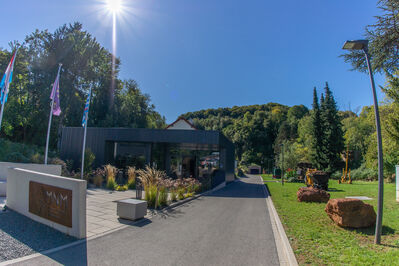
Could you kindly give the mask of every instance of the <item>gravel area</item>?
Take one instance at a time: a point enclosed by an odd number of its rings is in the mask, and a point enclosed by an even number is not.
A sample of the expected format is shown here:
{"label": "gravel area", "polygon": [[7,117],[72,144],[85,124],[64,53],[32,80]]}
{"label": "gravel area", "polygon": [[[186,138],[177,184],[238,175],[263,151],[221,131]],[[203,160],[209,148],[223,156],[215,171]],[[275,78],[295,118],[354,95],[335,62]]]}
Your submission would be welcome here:
{"label": "gravel area", "polygon": [[17,258],[43,251],[76,241],[76,238],[66,235],[47,226],[32,220],[11,210],[0,212],[0,262]]}

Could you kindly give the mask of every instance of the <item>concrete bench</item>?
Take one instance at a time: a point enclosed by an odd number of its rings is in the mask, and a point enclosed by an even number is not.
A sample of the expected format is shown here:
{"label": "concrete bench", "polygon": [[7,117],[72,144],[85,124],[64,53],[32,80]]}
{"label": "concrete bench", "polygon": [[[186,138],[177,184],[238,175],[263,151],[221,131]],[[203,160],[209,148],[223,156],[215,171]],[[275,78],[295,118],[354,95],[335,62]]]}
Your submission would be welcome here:
{"label": "concrete bench", "polygon": [[6,196],[6,192],[7,184],[6,180],[1,180],[0,178],[0,197],[4,197]]}
{"label": "concrete bench", "polygon": [[134,199],[126,199],[124,200],[119,200],[117,203],[117,214],[120,218],[132,220],[137,220],[142,218],[146,215],[147,211],[147,202],[145,201]]}

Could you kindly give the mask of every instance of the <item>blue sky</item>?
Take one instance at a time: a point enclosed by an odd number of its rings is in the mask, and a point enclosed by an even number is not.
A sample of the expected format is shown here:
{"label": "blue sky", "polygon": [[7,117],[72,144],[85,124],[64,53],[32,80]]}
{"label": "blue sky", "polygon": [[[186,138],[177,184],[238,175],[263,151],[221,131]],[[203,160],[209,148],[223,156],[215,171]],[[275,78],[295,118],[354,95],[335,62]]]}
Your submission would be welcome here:
{"label": "blue sky", "polygon": [[[289,0],[283,1],[247,0],[125,0],[126,11],[117,17],[117,56],[121,58],[122,63],[120,77],[136,79],[142,90],[150,95],[158,111],[167,118],[167,122],[172,122],[182,113],[204,109],[276,102],[287,105],[305,104],[309,108],[312,102],[312,90],[315,85],[320,93],[327,80],[341,110],[353,109],[373,103],[369,80],[367,74],[350,71],[350,66],[337,56],[343,53],[341,48],[345,40],[362,38],[365,26],[375,22],[374,16],[379,13],[375,1],[367,0]],[[75,0],[19,0],[15,1],[2,1],[2,10],[9,10],[0,16],[0,22],[3,26],[0,36],[0,47],[7,48],[10,40],[23,40],[26,35],[37,29],[47,29],[53,31],[63,24],[78,21],[103,45],[111,50],[112,22],[111,17],[104,13],[102,1],[92,0],[79,1]],[[384,85],[384,77],[376,75],[376,85]],[[379,101],[384,96],[379,92]]]}

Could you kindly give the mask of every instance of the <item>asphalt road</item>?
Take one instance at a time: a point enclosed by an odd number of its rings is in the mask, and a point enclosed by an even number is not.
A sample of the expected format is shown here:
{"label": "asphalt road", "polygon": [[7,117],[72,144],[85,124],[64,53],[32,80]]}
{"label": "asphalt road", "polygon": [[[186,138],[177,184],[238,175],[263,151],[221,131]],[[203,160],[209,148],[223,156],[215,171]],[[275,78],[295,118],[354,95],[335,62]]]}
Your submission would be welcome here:
{"label": "asphalt road", "polygon": [[233,183],[209,195],[201,197],[174,209],[124,229],[45,256],[44,255],[19,263],[23,265],[52,265],[56,264],[73,265],[279,265],[278,257],[264,193],[258,177],[249,177]]}

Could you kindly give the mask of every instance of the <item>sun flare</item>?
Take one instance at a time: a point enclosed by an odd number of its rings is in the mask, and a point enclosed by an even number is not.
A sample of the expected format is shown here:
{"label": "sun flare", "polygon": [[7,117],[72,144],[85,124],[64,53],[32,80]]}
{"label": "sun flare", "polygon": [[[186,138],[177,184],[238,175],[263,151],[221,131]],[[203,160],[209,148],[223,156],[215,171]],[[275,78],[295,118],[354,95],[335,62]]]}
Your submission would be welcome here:
{"label": "sun flare", "polygon": [[123,8],[123,5],[122,0],[106,0],[106,7],[108,10],[109,11],[114,14],[121,12]]}

